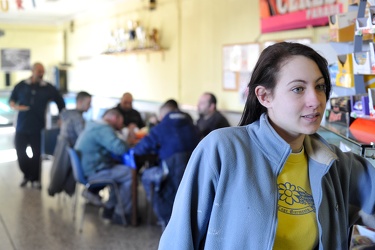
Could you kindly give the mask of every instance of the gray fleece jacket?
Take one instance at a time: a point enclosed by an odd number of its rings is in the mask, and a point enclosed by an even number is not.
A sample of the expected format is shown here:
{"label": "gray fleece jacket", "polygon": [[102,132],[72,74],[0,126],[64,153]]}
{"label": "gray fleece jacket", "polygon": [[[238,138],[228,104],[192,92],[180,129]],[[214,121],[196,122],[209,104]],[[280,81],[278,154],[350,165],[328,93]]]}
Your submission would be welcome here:
{"label": "gray fleece jacket", "polygon": [[[277,226],[277,210],[278,198],[277,177],[291,152],[291,147],[276,132],[269,123],[265,114],[258,121],[246,126],[225,128],[216,130],[203,139],[192,154],[176,197],[171,219],[160,241],[159,249],[213,249],[260,249],[264,250],[273,248]],[[343,153],[337,147],[330,145],[318,135],[314,134],[305,138],[304,145],[308,158],[310,185],[315,206],[319,233],[319,242],[318,249],[347,249],[350,225],[349,204],[357,206],[370,214],[374,214],[375,194],[375,168],[367,160],[352,153]]]}

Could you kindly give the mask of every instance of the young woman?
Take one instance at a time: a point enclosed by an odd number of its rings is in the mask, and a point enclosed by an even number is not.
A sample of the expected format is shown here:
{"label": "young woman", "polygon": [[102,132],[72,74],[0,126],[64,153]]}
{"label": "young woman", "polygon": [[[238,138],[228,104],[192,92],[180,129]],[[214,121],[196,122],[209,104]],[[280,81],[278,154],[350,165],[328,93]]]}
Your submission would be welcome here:
{"label": "young woman", "polygon": [[175,200],[171,219],[161,238],[159,249],[346,249],[348,245],[349,229],[351,225],[348,206],[353,205],[373,215],[375,202],[375,168],[363,158],[351,153],[342,153],[337,147],[330,145],[316,133],[320,125],[331,88],[330,79],[326,60],[311,48],[300,44],[282,42],[266,48],[261,54],[250,79],[248,97],[239,127],[226,128],[215,130],[202,140],[191,156]]}

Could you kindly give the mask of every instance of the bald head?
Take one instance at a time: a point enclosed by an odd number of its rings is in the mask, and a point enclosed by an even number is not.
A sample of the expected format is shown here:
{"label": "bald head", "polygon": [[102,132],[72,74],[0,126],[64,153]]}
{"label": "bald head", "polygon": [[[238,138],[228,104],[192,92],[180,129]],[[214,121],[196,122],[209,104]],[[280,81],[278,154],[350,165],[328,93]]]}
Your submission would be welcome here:
{"label": "bald head", "polygon": [[43,80],[43,77],[45,72],[44,67],[41,63],[37,62],[36,64],[35,62],[32,68],[32,73],[31,80],[32,78],[32,83],[37,83]]}
{"label": "bald head", "polygon": [[127,93],[124,93],[121,99],[120,105],[123,110],[128,111],[126,110],[131,110],[132,108],[133,97],[129,92],[125,92]]}

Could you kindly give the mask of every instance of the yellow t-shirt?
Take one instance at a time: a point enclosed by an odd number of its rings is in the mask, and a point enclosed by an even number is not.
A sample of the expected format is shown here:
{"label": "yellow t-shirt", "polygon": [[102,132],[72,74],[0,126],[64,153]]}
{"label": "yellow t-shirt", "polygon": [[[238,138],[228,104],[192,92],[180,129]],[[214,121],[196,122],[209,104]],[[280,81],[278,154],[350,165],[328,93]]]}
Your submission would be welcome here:
{"label": "yellow t-shirt", "polygon": [[296,249],[300,250],[305,249],[312,249],[317,245],[318,239],[318,231],[316,217],[316,213],[308,176],[308,166],[307,157],[303,150],[299,153],[292,153],[287,160],[285,165],[277,180],[279,193],[278,208],[278,223],[274,245],[274,249],[286,249],[291,250]]}

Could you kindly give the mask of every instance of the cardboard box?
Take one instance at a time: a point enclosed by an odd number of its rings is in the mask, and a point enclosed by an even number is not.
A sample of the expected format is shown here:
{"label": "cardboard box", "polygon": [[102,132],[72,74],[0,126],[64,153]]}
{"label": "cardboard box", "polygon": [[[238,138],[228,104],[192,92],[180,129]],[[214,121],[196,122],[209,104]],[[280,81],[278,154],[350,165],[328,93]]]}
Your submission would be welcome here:
{"label": "cardboard box", "polygon": [[369,51],[366,51],[353,53],[353,64],[354,74],[374,74],[375,72],[375,50],[374,43],[370,41],[369,46]]}
{"label": "cardboard box", "polygon": [[355,24],[357,17],[357,11],[349,11],[347,12],[329,16],[329,23],[330,29],[340,29],[352,26]]}
{"label": "cardboard box", "polygon": [[330,41],[335,42],[349,42],[354,40],[354,33],[355,29],[354,25],[351,26],[339,29],[330,29],[329,32]]}
{"label": "cardboard box", "polygon": [[348,74],[338,73],[336,77],[336,86],[345,87],[349,88],[354,87],[354,75],[352,74]]}
{"label": "cardboard box", "polygon": [[369,99],[366,93],[362,95],[355,95],[351,96],[351,116],[355,118],[358,117],[369,115]]}
{"label": "cardboard box", "polygon": [[375,6],[370,6],[370,7],[366,9],[365,17],[357,18],[355,22],[356,24],[356,34],[361,35],[363,36],[362,40],[372,40],[374,39],[373,35],[375,32]]}
{"label": "cardboard box", "polygon": [[349,11],[351,12],[342,13],[330,16],[329,19],[330,33],[329,31],[330,37],[330,41],[339,42],[344,42],[353,41],[354,39],[355,26],[357,15],[357,11]]}
{"label": "cardboard box", "polygon": [[353,55],[351,54],[345,54],[343,55],[339,55],[337,56],[338,60],[338,72],[341,73],[345,74],[349,73],[353,73]]}
{"label": "cardboard box", "polygon": [[331,84],[334,85],[336,84],[336,79],[337,75],[339,72],[338,63],[336,62],[334,63],[329,65],[328,68],[329,68],[329,72],[330,76]]}
{"label": "cardboard box", "polygon": [[351,122],[353,119],[350,117],[349,112],[338,111],[338,112],[331,110],[326,110],[325,115],[326,122],[333,123],[335,123],[343,125],[347,127],[349,127]]}
{"label": "cardboard box", "polygon": [[362,52],[357,52],[353,53],[353,70],[354,74],[371,74],[371,62],[370,51],[366,51]]}
{"label": "cardboard box", "polygon": [[345,112],[351,112],[350,96],[343,96],[339,97],[334,97],[330,98],[331,111],[332,110],[336,112],[340,112],[338,111]]}
{"label": "cardboard box", "polygon": [[375,88],[375,75],[364,75],[363,77],[366,90],[368,90],[370,88]]}

